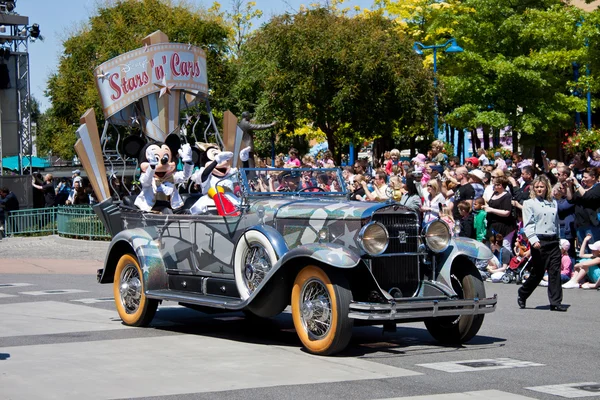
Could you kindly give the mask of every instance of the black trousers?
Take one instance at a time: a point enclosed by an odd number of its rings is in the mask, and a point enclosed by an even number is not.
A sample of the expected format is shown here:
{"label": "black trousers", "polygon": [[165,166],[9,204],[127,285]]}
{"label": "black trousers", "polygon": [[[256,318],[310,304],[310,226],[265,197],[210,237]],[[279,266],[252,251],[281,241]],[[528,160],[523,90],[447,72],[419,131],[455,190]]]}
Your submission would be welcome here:
{"label": "black trousers", "polygon": [[549,240],[551,241],[540,240],[541,247],[538,250],[531,246],[531,260],[529,264],[530,275],[518,291],[519,297],[526,300],[533,292],[543,278],[545,270],[548,272],[548,297],[551,305],[560,305],[562,302],[562,285],[560,277],[561,261],[561,253],[558,240]]}

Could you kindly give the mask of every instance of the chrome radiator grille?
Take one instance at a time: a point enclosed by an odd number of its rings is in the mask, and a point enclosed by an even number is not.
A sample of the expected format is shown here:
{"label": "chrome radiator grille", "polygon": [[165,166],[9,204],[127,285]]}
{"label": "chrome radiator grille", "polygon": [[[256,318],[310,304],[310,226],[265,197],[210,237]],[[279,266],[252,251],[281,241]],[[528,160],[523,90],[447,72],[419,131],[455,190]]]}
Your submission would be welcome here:
{"label": "chrome radiator grille", "polygon": [[388,231],[389,237],[389,244],[384,254],[413,253],[417,252],[418,248],[418,238],[419,230],[417,217],[412,214],[402,214],[396,213],[384,212],[374,214],[372,220],[380,223],[384,225]]}
{"label": "chrome radiator grille", "polygon": [[[411,255],[409,256],[397,256],[373,258],[371,261],[371,270],[373,275],[381,288],[396,298],[403,297],[410,297],[415,293],[419,286],[420,281],[419,276],[418,256]],[[397,293],[397,288],[401,293]]]}
{"label": "chrome radiator grille", "polygon": [[387,209],[374,214],[372,220],[383,224],[389,232],[389,244],[383,256],[371,258],[371,270],[381,288],[396,297],[410,297],[417,291],[420,282],[419,263],[418,248],[419,222],[416,215],[409,213],[400,213]]}

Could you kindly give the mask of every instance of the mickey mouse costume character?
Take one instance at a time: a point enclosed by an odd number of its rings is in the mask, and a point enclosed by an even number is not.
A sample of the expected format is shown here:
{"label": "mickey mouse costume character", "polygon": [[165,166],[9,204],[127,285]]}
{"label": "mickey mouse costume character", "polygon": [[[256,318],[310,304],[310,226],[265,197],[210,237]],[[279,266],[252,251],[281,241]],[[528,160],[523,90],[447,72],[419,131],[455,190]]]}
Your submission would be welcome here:
{"label": "mickey mouse costume character", "polygon": [[[192,175],[191,180],[195,183],[199,184],[204,195],[189,209],[192,214],[197,214],[206,213],[209,206],[215,206],[215,202],[213,199],[214,194],[211,195],[210,189],[215,188],[218,182],[219,187],[226,187],[233,192],[235,191],[233,181],[227,178],[233,177],[237,172],[237,168],[231,168],[229,161],[233,156],[232,152],[226,151],[222,152],[215,145],[197,144],[196,145],[202,151],[200,157],[200,164],[204,163],[204,167],[202,167]],[[247,168],[251,147],[249,146],[240,151],[240,158],[245,168]],[[225,195],[232,204],[239,204],[239,200],[235,195],[227,193]]]}
{"label": "mickey mouse costume character", "polygon": [[[142,190],[136,199],[134,204],[141,210],[148,212],[152,211],[165,213],[169,213],[182,207],[184,203],[177,189],[177,185],[186,182],[190,178],[194,165],[192,147],[187,143],[182,146],[179,136],[175,134],[169,134],[163,144],[159,142],[146,144],[142,138],[137,136],[130,136],[124,140],[124,153],[128,156],[138,159],[142,173],[140,179]],[[178,154],[184,164],[183,171],[176,172]]]}

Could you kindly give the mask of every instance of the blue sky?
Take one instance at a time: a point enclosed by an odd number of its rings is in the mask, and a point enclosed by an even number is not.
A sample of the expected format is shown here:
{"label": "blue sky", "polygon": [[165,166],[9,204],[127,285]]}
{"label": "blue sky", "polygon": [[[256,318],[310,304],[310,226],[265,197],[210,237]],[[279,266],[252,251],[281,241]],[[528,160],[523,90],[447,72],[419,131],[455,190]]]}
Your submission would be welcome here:
{"label": "blue sky", "polygon": [[[15,12],[23,16],[28,16],[30,25],[34,23],[39,23],[44,41],[37,41],[29,44],[30,62],[31,90],[33,96],[41,102],[43,111],[49,106],[49,100],[43,96],[48,76],[57,69],[58,60],[62,52],[62,42],[80,26],[86,23],[89,17],[94,11],[97,0],[17,0]],[[279,14],[288,11],[297,11],[302,4],[309,4],[314,0],[255,0],[258,8],[264,12],[263,20],[268,20],[270,16]],[[357,5],[366,8],[370,8],[374,0],[347,0],[346,4],[350,6]],[[206,7],[210,7],[212,0],[189,0],[194,3]],[[223,9],[228,9],[232,6],[230,0],[220,0]]]}

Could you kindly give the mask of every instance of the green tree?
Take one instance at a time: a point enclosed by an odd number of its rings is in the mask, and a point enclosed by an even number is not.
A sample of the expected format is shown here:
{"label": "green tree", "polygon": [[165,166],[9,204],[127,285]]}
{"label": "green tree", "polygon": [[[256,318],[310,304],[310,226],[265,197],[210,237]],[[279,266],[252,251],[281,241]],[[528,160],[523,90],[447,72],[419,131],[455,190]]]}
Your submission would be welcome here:
{"label": "green tree", "polygon": [[343,12],[335,12],[325,8],[305,9],[294,15],[287,14],[273,18],[247,41],[240,62],[240,70],[235,92],[238,96],[240,109],[249,109],[265,120],[277,119],[283,132],[291,132],[305,125],[307,121],[325,134],[330,148],[336,153],[339,144],[347,143],[361,136],[368,139],[381,138],[391,141],[394,134],[413,125],[431,110],[432,98],[432,80],[413,51],[411,42],[396,32],[394,23],[377,12],[351,18]]}
{"label": "green tree", "polygon": [[585,110],[585,101],[573,96],[572,63],[583,56],[584,47],[576,28],[582,14],[581,10],[565,5],[561,0],[532,0],[517,2],[506,0],[489,1],[481,0],[450,0],[446,2],[420,0],[386,1],[384,5],[389,14],[405,20],[405,29],[428,44],[441,43],[453,36],[464,49],[464,53],[452,55],[452,63],[442,56],[439,61],[440,83],[440,111],[442,119],[459,128],[475,129],[483,126],[487,131],[511,126],[513,130],[513,147],[517,150],[517,133],[528,134],[537,139],[550,133],[555,134],[573,124],[573,112]]}
{"label": "green tree", "polygon": [[185,2],[174,3],[168,0],[118,0],[100,6],[86,24],[70,35],[63,43],[63,54],[60,59],[57,71],[49,78],[46,94],[51,100],[51,106],[44,115],[44,123],[39,132],[39,138],[42,149],[67,157],[72,157],[75,139],[75,126],[86,109],[94,107],[98,116],[102,116],[93,70],[96,66],[125,52],[141,47],[141,39],[159,29],[168,35],[170,41],[197,45],[204,48],[207,54],[208,77],[211,90],[211,101],[215,107],[226,106],[229,101],[229,92],[233,75],[225,57],[227,53],[228,30],[212,12],[196,8]]}

